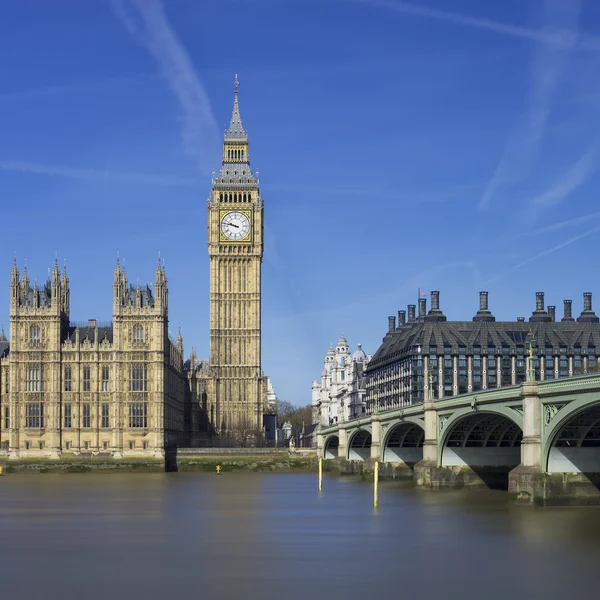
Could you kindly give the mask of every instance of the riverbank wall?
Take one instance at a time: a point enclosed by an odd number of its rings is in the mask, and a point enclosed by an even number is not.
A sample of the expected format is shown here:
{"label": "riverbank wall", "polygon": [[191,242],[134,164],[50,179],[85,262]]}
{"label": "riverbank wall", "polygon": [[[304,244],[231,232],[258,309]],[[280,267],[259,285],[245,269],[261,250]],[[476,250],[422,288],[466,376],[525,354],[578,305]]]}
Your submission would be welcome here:
{"label": "riverbank wall", "polygon": [[257,448],[183,448],[172,454],[166,454],[166,467],[168,471],[190,472],[194,471],[215,472],[218,465],[223,472],[240,470],[254,472],[318,472],[318,462],[316,450],[306,449],[300,449],[293,451],[287,449]]}
{"label": "riverbank wall", "polygon": [[5,475],[25,473],[147,472],[191,472],[196,471],[215,472],[218,465],[223,472],[239,470],[254,472],[318,472],[318,461],[315,450],[307,449],[296,450],[265,448],[180,448],[175,450],[167,450],[164,457],[132,457],[116,458],[109,454],[64,454],[57,458],[36,457],[10,460],[6,457],[0,457],[0,465]]}

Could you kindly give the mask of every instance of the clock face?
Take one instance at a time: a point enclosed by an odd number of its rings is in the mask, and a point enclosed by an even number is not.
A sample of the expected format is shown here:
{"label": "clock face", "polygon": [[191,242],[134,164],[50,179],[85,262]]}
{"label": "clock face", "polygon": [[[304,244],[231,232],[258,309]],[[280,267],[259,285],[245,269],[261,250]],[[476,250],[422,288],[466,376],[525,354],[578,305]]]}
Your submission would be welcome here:
{"label": "clock face", "polygon": [[250,231],[250,222],[247,216],[240,212],[229,212],[222,218],[221,225],[221,229],[226,238],[233,241],[239,241],[245,239],[248,235]]}

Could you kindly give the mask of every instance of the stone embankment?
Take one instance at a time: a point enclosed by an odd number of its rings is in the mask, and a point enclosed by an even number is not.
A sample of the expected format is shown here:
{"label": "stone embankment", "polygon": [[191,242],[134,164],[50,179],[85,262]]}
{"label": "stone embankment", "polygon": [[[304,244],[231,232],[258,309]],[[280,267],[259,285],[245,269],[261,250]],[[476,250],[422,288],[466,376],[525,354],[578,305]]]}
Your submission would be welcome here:
{"label": "stone embankment", "polygon": [[317,472],[318,462],[315,450],[304,449],[291,452],[287,449],[251,448],[200,448],[198,449],[178,449],[175,457],[167,456],[167,470],[180,472],[199,471],[214,472],[218,465],[223,472],[240,470],[255,472]]}
{"label": "stone embankment", "polygon": [[214,472],[219,465],[224,472],[239,470],[255,472],[317,472],[318,462],[315,450],[301,449],[291,452],[287,449],[251,448],[186,448],[168,452],[165,457],[136,457],[114,458],[108,454],[97,454],[63,455],[58,459],[40,457],[12,460],[2,456],[0,462],[4,474],[29,473],[139,472],[186,472],[199,471]]}

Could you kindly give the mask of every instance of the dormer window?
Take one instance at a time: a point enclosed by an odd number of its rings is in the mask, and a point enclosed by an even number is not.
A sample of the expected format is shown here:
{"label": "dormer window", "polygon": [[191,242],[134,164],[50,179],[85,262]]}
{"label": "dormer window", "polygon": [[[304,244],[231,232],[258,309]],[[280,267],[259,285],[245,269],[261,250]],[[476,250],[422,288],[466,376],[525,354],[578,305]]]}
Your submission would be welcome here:
{"label": "dormer window", "polygon": [[40,344],[41,340],[41,333],[39,325],[32,325],[30,329],[30,342],[32,345],[36,345]]}
{"label": "dormer window", "polygon": [[142,345],[144,342],[144,330],[142,326],[140,325],[136,325],[133,329],[133,344],[136,345]]}

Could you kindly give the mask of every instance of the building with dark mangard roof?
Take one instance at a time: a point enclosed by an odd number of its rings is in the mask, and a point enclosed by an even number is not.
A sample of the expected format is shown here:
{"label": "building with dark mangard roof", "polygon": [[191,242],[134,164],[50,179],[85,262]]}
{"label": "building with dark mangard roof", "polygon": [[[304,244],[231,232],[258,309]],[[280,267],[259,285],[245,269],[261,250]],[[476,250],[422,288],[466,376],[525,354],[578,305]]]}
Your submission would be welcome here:
{"label": "building with dark mangard roof", "polygon": [[583,296],[583,310],[577,318],[572,317],[572,300],[565,300],[563,317],[557,321],[555,306],[544,307],[544,292],[537,292],[535,309],[527,321],[522,316],[511,322],[498,322],[488,308],[488,292],[480,292],[479,309],[470,321],[449,321],[440,308],[439,291],[431,291],[431,308],[427,312],[426,299],[420,298],[417,305],[408,305],[407,311],[399,310],[397,324],[395,315],[388,317],[388,331],[366,369],[367,385],[367,412],[372,412],[375,405],[384,410],[423,402],[431,388],[436,399],[488,389],[519,384],[526,379],[526,356],[531,345],[533,350],[536,379],[545,380],[598,371],[598,358],[600,354],[600,320],[592,308],[592,293],[586,292]]}

